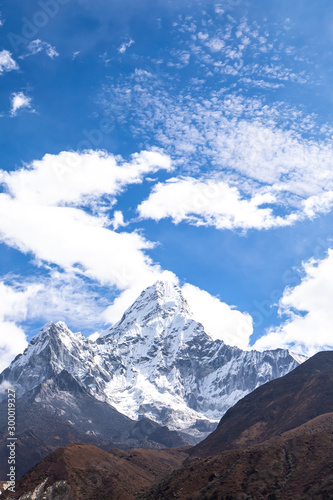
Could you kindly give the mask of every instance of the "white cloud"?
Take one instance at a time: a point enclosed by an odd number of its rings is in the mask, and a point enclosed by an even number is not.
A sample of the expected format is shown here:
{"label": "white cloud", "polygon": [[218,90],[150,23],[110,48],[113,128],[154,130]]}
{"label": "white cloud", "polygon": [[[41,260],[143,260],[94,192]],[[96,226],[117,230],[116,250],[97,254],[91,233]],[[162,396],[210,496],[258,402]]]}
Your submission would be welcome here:
{"label": "white cloud", "polygon": [[141,203],[138,208],[139,213],[142,218],[150,218],[158,221],[169,216],[176,224],[183,221],[196,225],[214,226],[218,229],[241,229],[245,230],[250,228],[261,229],[288,225],[294,222],[296,216],[292,215],[285,218],[278,216],[274,216],[272,208],[261,208],[266,204],[276,204],[276,197],[267,190],[259,191],[249,198],[243,197],[237,187],[233,187],[224,182],[208,179],[200,180],[192,178],[174,178],[163,184],[159,183],[154,188],[148,199]]}
{"label": "white cloud", "polygon": [[213,37],[212,39],[208,39],[206,42],[206,44],[210,49],[213,52],[220,52],[225,46],[225,42],[221,39],[217,37]]}
{"label": "white cloud", "polygon": [[13,288],[0,281],[0,372],[8,365],[15,356],[23,351],[27,345],[26,335],[22,329],[16,323],[24,320],[27,314],[29,301],[38,293],[41,287],[34,285],[28,287],[24,290],[17,288]]}
{"label": "white cloud", "polygon": [[1,321],[22,321],[26,318],[28,305],[29,301],[38,293],[41,288],[39,285],[30,285],[24,289],[18,286],[13,287],[9,286],[3,282],[0,282],[0,317]]}
{"label": "white cloud", "polygon": [[253,332],[252,318],[249,314],[238,311],[234,309],[225,303],[221,302],[217,297],[214,297],[207,292],[197,287],[190,284],[185,284],[182,288],[182,292],[196,320],[204,325],[206,331],[214,340],[217,339],[223,340],[226,344],[238,347],[242,349],[249,349],[249,339]]}
{"label": "white cloud", "polygon": [[22,328],[18,327],[14,322],[10,322],[0,321],[0,327],[1,331],[0,340],[0,373],[9,365],[13,358],[24,351],[28,344],[27,341],[26,336]]}
{"label": "white cloud", "polygon": [[333,202],[333,191],[325,191],[319,195],[315,195],[311,196],[305,200],[304,199],[303,206],[305,215],[310,218],[314,218],[318,213],[327,213],[332,210]]}
{"label": "white cloud", "polygon": [[[145,283],[160,272],[158,266],[154,266],[144,252],[153,245],[136,233],[117,233],[106,228],[109,222],[102,214],[94,216],[75,206],[88,205],[103,194],[114,196],[122,190],[126,185],[140,182],[146,173],[153,172],[161,168],[170,169],[170,159],[158,153],[146,151],[133,156],[131,162],[117,164],[113,156],[98,152],[74,153],[62,153],[57,156],[47,155],[39,162],[34,162],[29,169],[24,169],[11,173],[2,172],[2,183],[6,185],[10,194],[0,193],[0,232],[4,241],[24,252],[33,252],[39,260],[59,265],[64,269],[72,269],[102,283],[113,285],[120,289],[126,289],[138,283]],[[61,171],[64,175],[61,183],[57,178],[59,163],[66,169]],[[75,164],[75,168],[68,167]]]}
{"label": "white cloud", "polygon": [[1,52],[0,50],[0,75],[6,72],[12,71],[13,70],[17,70],[19,67],[15,61],[11,56],[10,52],[6,50],[2,50]]}
{"label": "white cloud", "polygon": [[333,250],[329,250],[327,257],[322,260],[311,260],[304,265],[305,276],[299,285],[294,288],[287,288],[280,301],[280,312],[289,316],[289,320],[277,328],[271,328],[267,333],[255,343],[254,348],[261,349],[283,347],[289,348],[307,355],[312,355],[320,350],[333,349],[333,311],[332,307],[333,287]]}
{"label": "white cloud", "polygon": [[[160,169],[171,170],[170,159],[156,151],[146,151],[132,156],[131,161],[127,162],[102,152],[89,152],[80,153],[61,153],[57,156],[49,155],[25,168],[9,173],[0,171],[0,181],[9,192],[0,193],[0,240],[24,253],[33,253],[37,261],[43,264],[56,264],[69,276],[78,276],[121,291],[117,304],[121,302],[123,310],[119,312],[116,304],[113,310],[120,314],[143,289],[158,279],[162,271],[146,254],[146,250],[152,247],[152,243],[136,232],[117,232],[109,228],[110,222],[105,215],[105,199],[101,201],[105,194],[110,196],[109,210],[116,196],[130,184],[141,182],[146,174],[155,172]],[[102,304],[94,305],[85,298],[86,293],[79,294],[76,301],[70,298],[72,291],[80,287],[69,279],[68,283],[62,283],[61,288],[55,283],[39,292],[38,300],[30,304],[29,317],[38,317],[42,308],[49,313],[78,316],[83,305],[89,304],[95,322],[97,310],[102,313]],[[87,212],[93,208],[97,212],[93,215]],[[118,225],[122,222],[118,214],[116,221]],[[66,307],[67,300],[71,300],[71,307]],[[115,321],[120,318],[110,314]]]}
{"label": "white cloud", "polygon": [[137,283],[137,285],[132,286],[126,290],[125,290],[113,301],[112,305],[108,306],[102,314],[102,318],[106,324],[113,324],[120,320],[124,312],[136,299],[144,288],[152,284],[160,275],[156,274],[156,279],[150,281],[146,281],[144,285],[140,287],[140,283]]}
{"label": "white cloud", "polygon": [[12,94],[11,105],[11,110],[10,112],[11,116],[16,116],[18,110],[26,108],[27,109],[31,109],[31,98],[27,96],[22,92],[20,92]]}
{"label": "white cloud", "polygon": [[39,39],[38,39],[31,41],[27,46],[28,53],[24,56],[21,56],[22,59],[31,55],[34,55],[40,52],[45,51],[48,57],[52,59],[59,56],[59,54],[56,49],[56,48],[52,46],[48,43]]}
{"label": "white cloud", "polygon": [[85,204],[89,205],[93,199],[98,199],[103,195],[109,195],[114,199],[127,185],[141,183],[146,174],[156,172],[160,169],[172,170],[170,158],[157,151],[144,151],[139,154],[134,154],[129,162],[127,162],[101,151],[91,151],[80,153],[63,151],[57,155],[45,155],[42,160],[37,160],[32,163],[29,168],[21,169],[10,173],[0,172],[0,179],[7,187],[10,193],[15,199],[26,202],[51,206],[68,204],[77,205]]}
{"label": "white cloud", "polygon": [[126,52],[128,48],[132,46],[135,43],[134,40],[130,39],[129,41],[124,43],[119,47],[118,52],[122,54]]}
{"label": "white cloud", "polygon": [[113,218],[111,222],[114,230],[116,230],[120,227],[124,227],[128,224],[124,221],[123,213],[120,211],[118,210],[114,212]]}

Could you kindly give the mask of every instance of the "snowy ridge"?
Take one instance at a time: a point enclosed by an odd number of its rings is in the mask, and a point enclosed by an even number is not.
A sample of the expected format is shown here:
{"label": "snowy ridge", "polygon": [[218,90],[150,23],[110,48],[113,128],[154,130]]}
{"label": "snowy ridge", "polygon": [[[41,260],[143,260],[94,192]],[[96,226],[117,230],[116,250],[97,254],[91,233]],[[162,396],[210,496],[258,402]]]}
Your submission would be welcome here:
{"label": "snowy ridge", "polygon": [[300,354],[294,353],[293,351],[289,350],[289,353],[292,357],[298,364],[302,364],[304,362],[308,359],[307,356]]}
{"label": "snowy ridge", "polygon": [[39,332],[22,355],[17,357],[0,376],[0,382],[7,380],[16,386],[18,395],[23,394],[51,376],[65,369],[95,397],[108,403],[120,412],[133,419],[147,417],[174,430],[182,431],[201,439],[211,431],[226,411],[240,399],[260,385],[289,372],[304,360],[284,349],[263,352],[247,351],[225,345],[220,339],[213,341],[206,333],[203,326],[194,320],[187,303],[178,287],[172,283],[160,281],[145,290],[125,313],[120,321],[105,332],[103,336],[94,341],[87,339],[80,333],[72,333],[64,323],[49,323]]}

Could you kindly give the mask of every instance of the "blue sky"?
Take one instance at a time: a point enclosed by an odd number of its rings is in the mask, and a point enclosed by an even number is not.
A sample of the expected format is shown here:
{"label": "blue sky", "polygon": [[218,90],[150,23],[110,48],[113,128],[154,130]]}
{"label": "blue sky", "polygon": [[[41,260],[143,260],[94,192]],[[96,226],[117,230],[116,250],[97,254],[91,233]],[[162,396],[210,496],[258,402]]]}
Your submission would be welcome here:
{"label": "blue sky", "polygon": [[330,2],[229,0],[223,1],[133,1],[45,0],[27,2],[23,1],[0,3],[0,115],[1,139],[0,206],[0,347],[2,367],[6,365],[47,320],[65,320],[71,328],[89,335],[117,320],[142,289],[161,277],[179,282],[196,318],[204,323],[211,336],[241,347],[273,348],[282,346],[309,354],[333,347],[331,305],[333,274],[332,233],[333,182],[332,73],[333,11]]}

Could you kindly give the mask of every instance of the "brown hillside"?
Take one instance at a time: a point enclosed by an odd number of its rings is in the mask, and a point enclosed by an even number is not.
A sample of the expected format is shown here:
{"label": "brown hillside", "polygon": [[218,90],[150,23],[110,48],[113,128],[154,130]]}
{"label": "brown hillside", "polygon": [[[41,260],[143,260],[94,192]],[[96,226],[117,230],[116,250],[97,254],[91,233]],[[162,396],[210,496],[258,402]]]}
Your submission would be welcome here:
{"label": "brown hillside", "polygon": [[187,455],[182,449],[164,450],[131,450],[130,452],[115,450],[109,453],[91,445],[81,444],[76,444],[61,448],[52,453],[35,466],[17,481],[15,494],[5,492],[2,498],[7,499],[9,498],[27,500],[33,497],[37,500],[47,499],[78,500],[99,500],[103,499],[116,500],[129,500],[134,498],[164,476],[180,466],[184,461]]}
{"label": "brown hillside", "polygon": [[141,500],[283,500],[333,500],[333,413],[317,417],[304,425],[258,445],[239,450],[226,451],[214,457],[196,459],[172,474],[149,492],[141,497]]}

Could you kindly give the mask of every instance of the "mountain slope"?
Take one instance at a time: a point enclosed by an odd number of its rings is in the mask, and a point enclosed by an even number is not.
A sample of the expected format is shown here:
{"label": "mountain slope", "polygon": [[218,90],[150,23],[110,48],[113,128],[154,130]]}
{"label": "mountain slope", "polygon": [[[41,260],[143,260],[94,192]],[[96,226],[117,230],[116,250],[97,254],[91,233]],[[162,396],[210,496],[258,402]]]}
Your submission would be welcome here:
{"label": "mountain slope", "polygon": [[197,459],[176,471],[162,481],[148,492],[140,497],[141,500],[217,500],[236,500],[240,499],[257,500],[329,500],[333,498],[333,413],[321,415],[297,428],[257,445],[237,450],[226,451],[212,457]]}
{"label": "mountain slope", "polygon": [[[96,445],[107,450],[113,447],[121,447],[125,449],[134,447],[157,448],[186,445],[186,441],[177,433],[146,419],[138,421],[134,421],[118,412],[105,402],[98,401],[92,396],[66,371],[62,372],[47,380],[17,400],[16,407],[17,418],[16,425],[17,444],[16,449],[16,473],[18,477],[54,450],[62,446],[79,442]],[[8,471],[7,459],[8,455],[7,440],[7,402],[3,401],[0,405],[0,478],[5,478]]]}
{"label": "mountain slope", "polygon": [[153,483],[180,466],[186,457],[186,453],[180,449],[153,451],[155,450],[133,450],[129,452],[115,450],[108,453],[94,446],[78,444],[58,449],[33,468],[19,480],[17,481],[15,493],[5,492],[3,498],[8,498],[26,500],[30,499],[41,500],[45,498],[52,500],[60,499],[65,500],[99,500],[103,498],[110,500],[129,500],[134,498]]}
{"label": "mountain slope", "polygon": [[332,459],[333,443],[333,412],[319,416],[303,425],[260,444],[237,450],[226,451],[213,457],[197,459],[182,467],[187,455],[187,449],[159,450],[131,450],[130,452],[115,450],[108,453],[90,445],[73,445],[58,449],[34,467],[16,483],[16,493],[5,492],[3,496],[4,500],[10,498],[20,500],[48,498],[50,500],[99,500],[103,498],[110,500],[175,500],[236,500],[240,499],[257,500],[330,500],[333,496],[333,463]]}
{"label": "mountain slope", "polygon": [[209,436],[191,450],[191,456],[207,456],[216,454],[229,449],[240,448],[261,442],[301,425],[321,414],[333,412],[333,351],[326,351],[317,354],[285,376],[270,382],[260,387],[241,400],[224,415],[216,430]]}
{"label": "mountain slope", "polygon": [[16,358],[13,362],[0,376],[0,382],[7,381],[15,386],[19,397],[45,380],[65,370],[73,376],[93,397],[110,405],[121,413],[134,420],[146,417],[173,430],[184,432],[200,440],[213,430],[223,414],[242,397],[266,382],[289,372],[299,364],[289,351],[281,349],[263,352],[247,351],[228,346],[218,339],[214,341],[206,334],[202,325],[194,320],[186,302],[177,286],[166,282],[159,282],[146,289],[125,313],[121,321],[108,330],[104,336],[94,341],[85,338],[80,333],[74,334],[62,323],[46,325],[33,340],[24,353]]}

